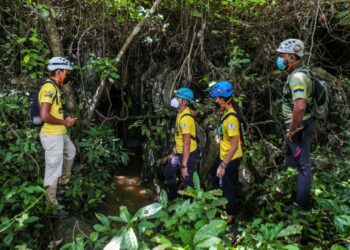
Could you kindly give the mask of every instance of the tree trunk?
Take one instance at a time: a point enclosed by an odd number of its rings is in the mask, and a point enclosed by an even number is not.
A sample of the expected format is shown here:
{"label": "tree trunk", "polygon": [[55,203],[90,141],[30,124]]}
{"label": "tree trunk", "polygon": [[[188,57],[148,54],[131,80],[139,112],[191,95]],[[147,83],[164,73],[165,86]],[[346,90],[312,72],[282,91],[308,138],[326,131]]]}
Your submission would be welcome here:
{"label": "tree trunk", "polygon": [[49,11],[49,15],[47,17],[41,14],[40,17],[44,26],[47,36],[50,48],[52,49],[53,55],[54,56],[64,56],[63,48],[57,28],[56,23],[51,11]]}
{"label": "tree trunk", "polygon": [[[52,11],[49,11],[49,15],[47,16],[40,14],[40,18],[44,26],[47,36],[49,45],[52,51],[54,57],[55,56],[64,56],[64,53],[63,48],[58,30],[56,25],[56,21],[52,15]],[[66,105],[68,113],[72,113],[75,111],[76,107],[76,103],[71,85],[71,83],[70,82],[65,85],[62,90],[66,94],[67,98],[66,103],[69,105]]]}

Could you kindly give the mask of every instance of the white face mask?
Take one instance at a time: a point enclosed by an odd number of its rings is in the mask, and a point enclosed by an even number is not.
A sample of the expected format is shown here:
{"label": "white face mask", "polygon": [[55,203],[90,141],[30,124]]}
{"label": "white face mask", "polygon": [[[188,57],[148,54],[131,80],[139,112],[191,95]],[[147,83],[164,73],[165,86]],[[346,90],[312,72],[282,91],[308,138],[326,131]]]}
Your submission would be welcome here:
{"label": "white face mask", "polygon": [[178,99],[174,98],[171,100],[170,106],[177,109],[178,107],[179,109],[180,103],[176,100]]}

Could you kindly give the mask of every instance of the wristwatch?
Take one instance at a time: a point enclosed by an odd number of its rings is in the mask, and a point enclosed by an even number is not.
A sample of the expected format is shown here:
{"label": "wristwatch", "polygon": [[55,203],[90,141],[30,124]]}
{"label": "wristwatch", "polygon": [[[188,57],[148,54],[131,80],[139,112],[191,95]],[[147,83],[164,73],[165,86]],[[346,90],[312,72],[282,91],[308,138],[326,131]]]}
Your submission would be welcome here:
{"label": "wristwatch", "polygon": [[227,167],[227,164],[222,161],[219,166],[224,169]]}

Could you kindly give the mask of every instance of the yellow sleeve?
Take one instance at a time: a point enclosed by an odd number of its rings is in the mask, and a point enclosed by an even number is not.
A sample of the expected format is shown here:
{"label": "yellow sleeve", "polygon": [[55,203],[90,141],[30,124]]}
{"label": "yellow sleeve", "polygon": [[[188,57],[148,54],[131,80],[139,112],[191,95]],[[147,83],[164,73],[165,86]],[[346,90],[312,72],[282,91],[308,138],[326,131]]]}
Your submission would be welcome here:
{"label": "yellow sleeve", "polygon": [[228,129],[227,130],[227,133],[228,137],[232,137],[240,135],[239,134],[239,124],[238,120],[235,116],[231,115],[227,117],[225,121],[224,128]]}
{"label": "yellow sleeve", "polygon": [[182,134],[193,134],[194,128],[195,127],[194,120],[193,118],[189,116],[185,116],[180,120],[179,124],[181,131]]}
{"label": "yellow sleeve", "polygon": [[42,103],[48,103],[52,104],[54,100],[54,99],[57,95],[57,90],[54,85],[50,83],[47,83],[43,85],[39,92],[39,102]]}

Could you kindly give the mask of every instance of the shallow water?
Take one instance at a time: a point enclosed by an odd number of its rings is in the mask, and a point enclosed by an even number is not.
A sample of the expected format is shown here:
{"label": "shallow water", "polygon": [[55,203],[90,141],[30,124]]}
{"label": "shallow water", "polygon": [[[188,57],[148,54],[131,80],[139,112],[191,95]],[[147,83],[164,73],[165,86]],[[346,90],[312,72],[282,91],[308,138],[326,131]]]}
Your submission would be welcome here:
{"label": "shallow water", "polygon": [[106,195],[102,208],[104,213],[111,215],[119,215],[119,206],[127,206],[130,213],[134,213],[140,208],[154,202],[156,196],[151,190],[147,189],[142,186],[142,179],[138,176],[140,176],[140,170],[138,166],[141,166],[141,164],[135,161],[129,164],[125,169],[121,175],[117,175],[113,177],[110,183],[112,188]]}

